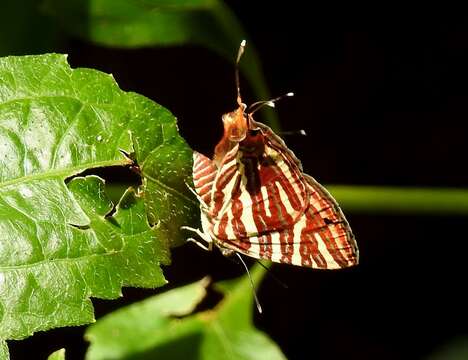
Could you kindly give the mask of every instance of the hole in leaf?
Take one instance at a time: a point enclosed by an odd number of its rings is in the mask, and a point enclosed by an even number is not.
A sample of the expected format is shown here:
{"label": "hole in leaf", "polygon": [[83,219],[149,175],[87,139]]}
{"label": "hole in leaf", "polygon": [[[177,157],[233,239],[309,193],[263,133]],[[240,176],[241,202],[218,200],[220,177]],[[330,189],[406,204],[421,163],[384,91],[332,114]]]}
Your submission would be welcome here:
{"label": "hole in leaf", "polygon": [[118,224],[113,217],[116,211],[116,205],[114,204],[118,203],[112,199],[111,199],[113,204],[112,208],[105,216],[106,219],[111,222],[115,225],[118,226]]}
{"label": "hole in leaf", "polygon": [[127,166],[115,166],[96,168],[87,169],[84,171],[70,177],[65,180],[66,184],[76,177],[84,177],[92,175],[100,176],[105,182],[105,190],[107,195],[114,204],[117,204],[127,188],[131,187],[138,188],[142,183],[142,182],[138,166],[134,164]]}

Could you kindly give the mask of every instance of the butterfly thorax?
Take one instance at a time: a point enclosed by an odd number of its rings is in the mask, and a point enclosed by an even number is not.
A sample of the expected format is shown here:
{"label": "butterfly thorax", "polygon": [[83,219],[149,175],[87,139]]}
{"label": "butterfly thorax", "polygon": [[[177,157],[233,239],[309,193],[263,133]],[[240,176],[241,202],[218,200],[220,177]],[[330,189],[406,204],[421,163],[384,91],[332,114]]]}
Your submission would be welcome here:
{"label": "butterfly thorax", "polygon": [[270,129],[263,124],[255,122],[251,115],[244,112],[245,107],[241,106],[236,110],[223,116],[224,136],[216,147],[214,161],[217,171],[212,187],[210,208],[207,214],[213,226],[211,230],[215,238],[223,239],[241,238],[279,230],[289,228],[299,219],[309,205],[309,196],[307,187],[297,160],[272,133]]}
{"label": "butterfly thorax", "polygon": [[244,140],[239,143],[239,151],[241,151],[244,158],[252,158],[259,159],[263,158],[265,151],[265,139],[262,131],[258,128],[255,129],[249,129]]}

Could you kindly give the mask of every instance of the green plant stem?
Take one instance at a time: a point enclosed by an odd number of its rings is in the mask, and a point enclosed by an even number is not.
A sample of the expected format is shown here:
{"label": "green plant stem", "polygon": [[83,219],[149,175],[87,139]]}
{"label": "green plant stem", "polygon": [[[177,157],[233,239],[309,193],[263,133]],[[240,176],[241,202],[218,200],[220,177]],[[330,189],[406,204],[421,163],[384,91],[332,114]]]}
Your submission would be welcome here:
{"label": "green plant stem", "polygon": [[421,188],[399,187],[371,186],[331,185],[327,187],[346,212],[357,213],[374,213],[417,214],[448,215],[454,214],[463,215],[468,215],[468,189],[444,188]]}
{"label": "green plant stem", "polygon": [[[399,214],[416,214],[449,215],[453,214],[468,215],[468,189],[444,188],[424,188],[373,186],[339,185],[327,185],[326,187],[339,203],[346,213]],[[116,202],[127,187],[125,184],[106,184],[106,191],[111,199]]]}

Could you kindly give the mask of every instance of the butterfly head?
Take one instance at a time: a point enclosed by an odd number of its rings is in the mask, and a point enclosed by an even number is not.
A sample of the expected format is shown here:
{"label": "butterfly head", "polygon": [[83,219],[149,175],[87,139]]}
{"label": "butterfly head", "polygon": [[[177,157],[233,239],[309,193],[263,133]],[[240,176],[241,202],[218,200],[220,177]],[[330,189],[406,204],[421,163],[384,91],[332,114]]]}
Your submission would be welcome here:
{"label": "butterfly head", "polygon": [[258,157],[262,155],[264,150],[264,141],[262,132],[256,125],[251,114],[246,112],[247,106],[243,103],[239,101],[239,107],[235,110],[226,114],[222,117],[224,129],[224,133],[223,137],[216,147],[215,152],[214,161],[219,165],[225,155],[233,148],[237,145],[239,145],[239,150],[243,151],[244,155],[249,157],[254,156]]}
{"label": "butterfly head", "polygon": [[245,113],[246,105],[240,102],[239,108],[222,116],[224,131],[224,138],[225,138],[232,142],[239,142],[245,139],[247,133],[248,127],[248,115]]}
{"label": "butterfly head", "polygon": [[264,106],[274,107],[274,103],[284,97],[293,95],[293,93],[289,93],[270,100],[255,102],[248,107],[242,101],[239,80],[239,61],[243,53],[246,44],[245,40],[243,40],[238,51],[236,62],[235,75],[238,108],[235,110],[226,114],[222,117],[224,129],[224,136],[215,148],[214,161],[218,168],[226,154],[238,145],[239,151],[241,151],[243,157],[255,157],[260,158],[263,154],[265,150],[265,137],[261,129],[253,119],[253,114]]}

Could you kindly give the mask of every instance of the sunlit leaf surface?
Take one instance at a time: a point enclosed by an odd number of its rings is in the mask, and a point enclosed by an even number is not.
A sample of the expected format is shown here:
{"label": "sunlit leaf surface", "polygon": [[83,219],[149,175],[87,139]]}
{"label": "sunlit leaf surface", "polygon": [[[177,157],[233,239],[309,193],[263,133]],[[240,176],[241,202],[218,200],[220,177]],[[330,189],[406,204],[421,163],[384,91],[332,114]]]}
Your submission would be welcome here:
{"label": "sunlit leaf surface", "polygon": [[[122,286],[156,287],[165,283],[159,264],[168,261],[168,244],[181,242],[183,238],[176,224],[190,223],[198,212],[189,199],[186,184],[191,178],[191,151],[178,134],[174,117],[165,109],[141,95],[120,91],[112,76],[88,69],[70,69],[63,55],[52,54],[40,56],[10,57],[0,59],[0,339],[21,339],[37,331],[60,326],[85,324],[94,320],[90,297],[115,298],[120,295]],[[107,197],[103,180],[96,176],[77,177],[82,171],[99,167],[128,165],[131,161],[124,153],[133,158],[140,166],[142,173],[151,175],[151,179],[142,179],[147,184],[151,184],[152,194],[138,194],[129,188],[116,207]],[[148,221],[147,208],[152,210]],[[2,341],[0,351],[6,352]]]}
{"label": "sunlit leaf surface", "polygon": [[[88,329],[85,336],[91,343],[86,358],[90,360],[107,359],[220,359],[274,359],[285,359],[279,348],[263,333],[254,328],[252,321],[253,298],[248,279],[245,275],[240,279],[218,287],[224,294],[224,298],[215,308],[199,313],[191,313],[204,295],[206,280],[175,289],[121,309],[104,317]],[[259,284],[264,272],[263,268],[256,268],[252,273],[255,283]]]}

